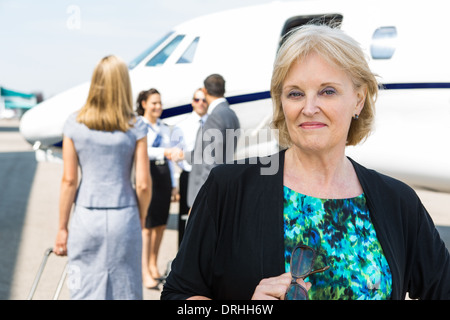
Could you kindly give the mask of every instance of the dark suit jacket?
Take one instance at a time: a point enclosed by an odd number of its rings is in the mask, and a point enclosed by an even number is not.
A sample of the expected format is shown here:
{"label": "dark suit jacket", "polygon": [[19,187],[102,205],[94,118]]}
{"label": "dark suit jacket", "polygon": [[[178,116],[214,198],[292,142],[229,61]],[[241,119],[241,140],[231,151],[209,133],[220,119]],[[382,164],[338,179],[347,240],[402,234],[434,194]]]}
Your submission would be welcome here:
{"label": "dark suit jacket", "polygon": [[[278,160],[279,168],[275,174],[261,174],[262,164],[267,163],[224,165],[214,168],[195,201],[179,251],[173,263],[162,293],[161,299],[183,299],[195,295],[202,295],[218,300],[235,299],[250,299],[258,283],[264,278],[278,276],[284,272],[283,183],[284,151],[273,156],[273,161]],[[354,167],[365,194],[372,221],[392,274],[392,288],[391,299],[404,299],[407,291],[411,298],[432,299],[450,299],[450,256],[431,219],[415,192],[406,184],[364,167],[350,159]]]}
{"label": "dark suit jacket", "polygon": [[222,102],[213,109],[212,113],[208,117],[202,129],[198,132],[193,152],[186,155],[186,159],[192,164],[192,169],[189,176],[188,187],[188,194],[187,198],[189,207],[191,207],[199,190],[207,178],[212,168],[220,164],[229,163],[234,162],[234,154],[236,150],[237,139],[240,127],[239,121],[234,111],[229,106],[228,102]]}

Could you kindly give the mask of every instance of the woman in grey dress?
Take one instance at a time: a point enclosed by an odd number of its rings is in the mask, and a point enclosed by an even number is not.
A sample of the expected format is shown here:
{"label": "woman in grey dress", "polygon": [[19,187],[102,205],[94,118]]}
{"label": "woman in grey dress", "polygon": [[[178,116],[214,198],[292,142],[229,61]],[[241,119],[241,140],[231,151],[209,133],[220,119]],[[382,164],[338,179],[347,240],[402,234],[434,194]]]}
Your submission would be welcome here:
{"label": "woman in grey dress", "polygon": [[[102,59],[94,70],[87,102],[80,111],[68,117],[64,127],[63,150],[64,170],[61,184],[59,226],[54,248],[55,253],[59,255],[68,255],[69,267],[69,276],[68,283],[72,299],[142,299],[142,282],[141,265],[142,243],[141,232],[151,197],[151,179],[149,173],[149,161],[147,153],[147,127],[140,118],[133,114],[131,88],[127,66],[123,61],[115,56],[109,56]],[[70,234],[68,226],[73,203],[74,208],[70,223]],[[78,166],[81,173],[81,180],[78,179]],[[135,189],[131,181],[135,179]],[[136,173],[132,180],[131,172]]]}

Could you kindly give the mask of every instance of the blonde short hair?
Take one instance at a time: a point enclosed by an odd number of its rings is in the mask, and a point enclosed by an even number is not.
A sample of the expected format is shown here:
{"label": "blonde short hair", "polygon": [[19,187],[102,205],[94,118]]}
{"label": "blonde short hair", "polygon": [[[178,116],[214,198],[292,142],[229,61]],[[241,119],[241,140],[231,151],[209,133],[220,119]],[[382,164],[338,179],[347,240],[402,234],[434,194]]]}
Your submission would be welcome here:
{"label": "blonde short hair", "polygon": [[375,103],[378,92],[378,83],[375,76],[370,69],[365,56],[359,44],[352,38],[339,29],[321,25],[304,25],[293,30],[287,34],[284,42],[279,49],[274,65],[271,83],[271,94],[274,106],[272,126],[279,131],[279,142],[282,147],[289,147],[292,143],[287,128],[281,102],[281,96],[283,84],[292,64],[297,61],[305,58],[309,53],[314,52],[319,54],[330,63],[347,72],[356,88],[366,87],[367,91],[365,102],[358,119],[352,121],[347,138],[347,145],[355,145],[367,138],[372,129],[375,112]]}
{"label": "blonde short hair", "polygon": [[77,121],[84,124],[90,129],[106,131],[113,131],[117,130],[125,132],[132,126],[132,121],[135,117],[133,110],[132,91],[127,64],[117,56],[111,55],[102,58],[95,68],[92,77],[87,101],[77,116]]}

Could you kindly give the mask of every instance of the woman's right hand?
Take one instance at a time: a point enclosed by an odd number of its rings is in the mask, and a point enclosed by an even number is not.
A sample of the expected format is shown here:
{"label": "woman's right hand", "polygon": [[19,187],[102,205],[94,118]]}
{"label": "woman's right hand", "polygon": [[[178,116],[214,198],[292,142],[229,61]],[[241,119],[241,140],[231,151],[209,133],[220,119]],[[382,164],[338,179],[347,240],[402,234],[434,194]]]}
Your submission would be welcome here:
{"label": "woman's right hand", "polygon": [[66,256],[67,254],[67,245],[68,233],[67,229],[61,229],[58,231],[53,251],[54,253],[59,256]]}
{"label": "woman's right hand", "polygon": [[[284,300],[285,294],[291,282],[292,278],[290,272],[288,272],[276,277],[262,279],[256,288],[252,297],[252,300]],[[302,279],[298,279],[297,283],[301,285],[308,290],[309,290],[311,286],[311,282],[305,283]]]}

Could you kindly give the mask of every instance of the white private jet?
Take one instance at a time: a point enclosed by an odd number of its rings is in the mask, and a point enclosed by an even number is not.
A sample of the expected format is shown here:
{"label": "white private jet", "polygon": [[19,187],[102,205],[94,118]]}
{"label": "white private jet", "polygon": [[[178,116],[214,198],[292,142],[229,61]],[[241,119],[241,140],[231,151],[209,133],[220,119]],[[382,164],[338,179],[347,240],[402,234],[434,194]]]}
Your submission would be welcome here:
{"label": "white private jet", "polygon": [[[450,54],[447,36],[450,31],[445,0],[410,1],[396,0],[337,1],[306,0],[290,2],[280,2],[225,11],[200,17],[179,25],[129,64],[134,95],[153,86],[161,92],[165,110],[163,116],[169,124],[174,124],[187,113],[191,111],[190,100],[195,89],[201,86],[205,77],[212,73],[222,74],[226,80],[227,98],[240,119],[242,129],[255,135],[270,122],[272,111],[269,89],[273,62],[282,37],[288,30],[313,20],[332,21],[360,42],[367,54],[372,70],[380,76],[380,82],[384,87],[377,100],[377,117],[375,131],[363,145],[347,148],[347,154],[364,165],[397,177],[412,185],[441,191],[450,192],[450,148],[446,145],[450,139]],[[20,130],[25,139],[48,155],[53,145],[61,143],[63,123],[69,114],[79,109],[86,100],[89,83],[85,83],[43,102],[26,113],[21,120]],[[270,140],[262,150],[270,153],[276,145]],[[238,155],[246,156],[249,152],[239,148]],[[262,140],[256,144],[265,145]]]}

